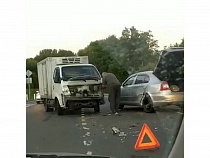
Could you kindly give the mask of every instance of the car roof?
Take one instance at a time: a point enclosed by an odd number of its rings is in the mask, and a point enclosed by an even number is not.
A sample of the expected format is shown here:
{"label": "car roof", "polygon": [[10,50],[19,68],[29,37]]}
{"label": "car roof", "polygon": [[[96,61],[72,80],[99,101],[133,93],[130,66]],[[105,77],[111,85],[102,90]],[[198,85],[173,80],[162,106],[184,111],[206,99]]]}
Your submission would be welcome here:
{"label": "car roof", "polygon": [[143,74],[145,74],[149,75],[153,73],[153,71],[141,71],[143,72],[139,72],[131,75],[132,76]]}
{"label": "car roof", "polygon": [[170,48],[165,49],[162,51],[171,52],[184,50],[184,47],[172,47]]}

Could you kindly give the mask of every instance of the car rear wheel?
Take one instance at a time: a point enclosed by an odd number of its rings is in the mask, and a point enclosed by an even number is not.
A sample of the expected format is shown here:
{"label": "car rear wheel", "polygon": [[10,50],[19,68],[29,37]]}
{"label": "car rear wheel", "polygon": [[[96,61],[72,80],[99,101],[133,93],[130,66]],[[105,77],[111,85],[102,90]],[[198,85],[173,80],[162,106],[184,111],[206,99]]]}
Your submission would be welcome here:
{"label": "car rear wheel", "polygon": [[146,96],[145,96],[143,104],[144,112],[149,113],[151,113],[155,111],[153,105],[153,103],[151,98],[147,93]]}

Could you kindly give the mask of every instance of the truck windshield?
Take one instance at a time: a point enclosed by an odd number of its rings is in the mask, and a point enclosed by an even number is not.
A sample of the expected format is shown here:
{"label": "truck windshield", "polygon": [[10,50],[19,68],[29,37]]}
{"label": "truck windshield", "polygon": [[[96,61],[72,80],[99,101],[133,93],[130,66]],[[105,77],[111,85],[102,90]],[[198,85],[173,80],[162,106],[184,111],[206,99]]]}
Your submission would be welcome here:
{"label": "truck windshield", "polygon": [[91,77],[100,79],[101,78],[100,75],[94,66],[64,66],[66,67],[62,67],[62,76],[64,81],[67,81],[73,78],[82,77],[83,77],[87,76],[88,78],[86,79],[85,77],[86,80],[90,79],[91,79]]}

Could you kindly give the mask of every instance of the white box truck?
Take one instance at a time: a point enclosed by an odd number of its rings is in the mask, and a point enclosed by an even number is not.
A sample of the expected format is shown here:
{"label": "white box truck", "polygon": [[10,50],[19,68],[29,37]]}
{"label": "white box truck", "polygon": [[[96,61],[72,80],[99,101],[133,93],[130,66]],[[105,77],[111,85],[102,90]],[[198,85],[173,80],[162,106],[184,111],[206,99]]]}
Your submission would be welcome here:
{"label": "white box truck", "polygon": [[87,107],[88,108],[94,108],[95,113],[100,111],[100,105],[104,103],[104,96],[102,92],[102,78],[99,72],[95,66],[91,64],[88,64],[88,56],[74,56],[72,57],[49,57],[37,63],[38,74],[39,90],[41,98],[44,102],[45,111],[47,112],[51,111],[56,110],[58,115],[62,115],[66,109],[73,110],[79,109]]}

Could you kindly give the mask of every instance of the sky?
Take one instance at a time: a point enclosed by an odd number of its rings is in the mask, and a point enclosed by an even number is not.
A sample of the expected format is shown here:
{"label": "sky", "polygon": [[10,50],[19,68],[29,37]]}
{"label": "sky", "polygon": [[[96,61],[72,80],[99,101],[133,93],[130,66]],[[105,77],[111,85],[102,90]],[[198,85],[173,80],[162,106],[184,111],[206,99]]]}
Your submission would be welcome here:
{"label": "sky", "polygon": [[163,49],[165,46],[169,46],[171,44],[180,43],[182,38],[184,38],[184,0],[132,0],[128,1],[122,0],[119,1],[113,0],[51,0],[27,0],[26,9],[26,58],[34,57],[38,54],[40,50],[47,49],[61,49],[70,50],[77,54],[79,49],[83,49],[92,41],[98,40],[106,38],[110,35],[115,35],[120,38],[122,31],[125,27],[129,28],[133,26],[140,31],[146,31],[151,30],[155,40],[158,40],[159,49]]}

